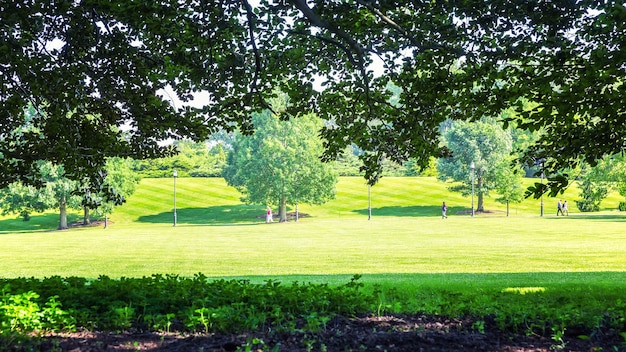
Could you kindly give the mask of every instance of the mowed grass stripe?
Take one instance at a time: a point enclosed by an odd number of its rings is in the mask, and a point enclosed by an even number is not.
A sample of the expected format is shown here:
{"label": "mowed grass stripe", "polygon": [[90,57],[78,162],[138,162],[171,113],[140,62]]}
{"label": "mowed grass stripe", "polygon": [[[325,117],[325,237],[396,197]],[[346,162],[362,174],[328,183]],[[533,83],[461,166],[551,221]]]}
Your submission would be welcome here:
{"label": "mowed grass stripe", "polygon": [[[441,182],[432,177],[385,177],[376,185],[371,187],[370,194],[371,205],[374,212],[379,211],[378,215],[389,216],[437,216],[441,202],[446,201],[450,209],[449,214],[467,214],[471,209],[471,197],[448,191],[450,184]],[[177,207],[182,208],[195,208],[234,205],[241,205],[241,195],[221,178],[177,178]],[[368,201],[368,187],[362,177],[341,177],[338,184],[336,199],[319,206],[298,205],[300,211],[316,218],[341,217],[362,217],[367,215]],[[131,196],[124,208],[115,211],[120,213],[149,214],[156,212],[171,212],[173,208],[173,179],[143,179],[136,194]],[[557,197],[544,197],[544,215],[553,215],[556,211],[556,203],[559,198],[569,200],[571,214],[579,213],[574,203],[578,196],[578,190],[575,184]],[[514,216],[539,216],[541,199],[528,198],[519,204],[510,204],[510,213]],[[506,205],[494,201],[498,194],[491,192],[490,197],[485,197],[485,208],[494,215],[505,215]],[[622,198],[613,191],[603,203],[604,209],[615,209]],[[224,221],[254,221],[254,219],[237,219],[226,217]],[[537,179],[524,179],[524,187],[538,181]],[[264,205],[256,205],[260,212],[264,210]],[[158,198],[160,205],[152,204]]]}

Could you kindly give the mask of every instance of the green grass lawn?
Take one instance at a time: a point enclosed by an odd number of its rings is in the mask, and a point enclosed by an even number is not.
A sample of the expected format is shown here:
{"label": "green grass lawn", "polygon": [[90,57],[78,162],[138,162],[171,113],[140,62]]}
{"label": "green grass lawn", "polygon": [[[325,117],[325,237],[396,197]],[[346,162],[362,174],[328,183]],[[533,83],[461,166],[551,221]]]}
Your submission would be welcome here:
{"label": "green grass lawn", "polygon": [[[511,207],[511,216],[505,217],[505,206],[487,198],[485,205],[492,213],[471,217],[467,214],[472,199],[448,192],[445,185],[431,178],[383,178],[381,183],[371,188],[372,220],[367,220],[368,206],[367,187],[362,178],[342,178],[338,186],[337,199],[322,206],[299,206],[299,212],[309,215],[298,222],[265,224],[262,218],[264,207],[240,204],[238,193],[221,179],[200,179],[185,178],[177,180],[177,204],[178,226],[173,226],[173,179],[144,179],[135,194],[111,216],[109,229],[98,227],[51,232],[59,218],[54,214],[36,215],[28,224],[11,218],[0,219],[0,264],[2,277],[46,277],[51,275],[93,277],[100,275],[138,277],[159,273],[190,275],[201,272],[211,277],[282,278],[296,280],[340,282],[356,274],[365,274],[364,279],[376,281],[445,280],[467,282],[469,278],[544,281],[551,282],[555,279],[588,281],[591,272],[600,281],[624,280],[626,244],[626,217],[609,209],[596,214],[579,214],[573,205],[578,191],[573,187],[562,196],[571,202],[569,217],[555,217],[556,199],[545,197],[545,217],[539,217],[540,200],[530,199]],[[439,207],[442,200],[450,205],[448,220],[441,219]],[[618,203],[620,198],[613,195],[604,204]]]}
{"label": "green grass lawn", "polygon": [[[621,198],[613,194],[603,202],[603,212],[585,215],[575,210],[576,188],[572,187],[561,197],[570,201],[570,217],[555,216],[556,198],[544,197],[545,215],[540,217],[540,200],[532,199],[511,206],[511,216],[505,216],[505,205],[486,199],[485,206],[489,213],[468,216],[471,198],[449,193],[445,185],[431,178],[385,178],[371,190],[372,219],[368,221],[368,189],[361,178],[342,178],[337,188],[337,199],[322,206],[299,205],[300,213],[308,215],[297,222],[264,224],[264,205],[241,205],[238,193],[221,179],[182,178],[177,181],[177,226],[173,226],[173,179],[144,179],[135,194],[111,215],[111,225],[106,230],[102,226],[55,231],[58,214],[35,214],[29,223],[10,217],[0,218],[0,278],[22,278],[81,277],[140,278],[158,274],[191,277],[199,273],[210,278],[243,279],[262,284],[268,280],[319,284],[342,285],[358,274],[367,291],[376,297],[371,314],[382,314],[387,312],[441,315],[451,317],[493,317],[501,328],[517,332],[550,334],[549,327],[561,327],[559,331],[584,326],[589,336],[609,326],[622,334],[626,307],[623,297],[626,287],[626,216],[615,210]],[[449,219],[441,219],[440,205],[443,200],[449,205]],[[71,220],[80,219],[77,212]]]}

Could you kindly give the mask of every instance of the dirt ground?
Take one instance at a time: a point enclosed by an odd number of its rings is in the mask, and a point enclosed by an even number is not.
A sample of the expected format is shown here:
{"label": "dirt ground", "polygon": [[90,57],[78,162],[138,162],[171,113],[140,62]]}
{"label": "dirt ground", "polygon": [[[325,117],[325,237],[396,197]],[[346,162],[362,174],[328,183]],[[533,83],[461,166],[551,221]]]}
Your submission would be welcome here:
{"label": "dirt ground", "polygon": [[[562,343],[557,343],[548,337],[532,336],[512,336],[500,333],[486,324],[483,331],[477,332],[472,321],[446,320],[439,317],[419,316],[385,316],[381,317],[366,317],[351,319],[337,318],[327,323],[326,328],[314,334],[301,332],[287,333],[268,331],[234,335],[226,334],[198,334],[190,335],[128,332],[119,334],[87,332],[46,336],[35,350],[44,351],[69,351],[73,352],[94,351],[198,351],[206,352],[241,351],[281,351],[285,352],[306,351],[408,351],[503,351],[514,352],[565,351],[626,351],[626,349],[615,336],[604,336],[603,341],[596,338],[595,341],[566,337]],[[14,351],[30,351],[34,349],[26,347]]]}

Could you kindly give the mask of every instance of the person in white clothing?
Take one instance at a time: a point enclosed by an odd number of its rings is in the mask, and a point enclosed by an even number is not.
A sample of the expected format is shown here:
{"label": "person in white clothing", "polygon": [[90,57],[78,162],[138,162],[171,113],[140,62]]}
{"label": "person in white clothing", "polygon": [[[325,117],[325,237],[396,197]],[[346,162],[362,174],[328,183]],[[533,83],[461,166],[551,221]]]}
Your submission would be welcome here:
{"label": "person in white clothing", "polygon": [[266,223],[270,223],[273,222],[273,217],[271,208],[268,205],[266,213]]}

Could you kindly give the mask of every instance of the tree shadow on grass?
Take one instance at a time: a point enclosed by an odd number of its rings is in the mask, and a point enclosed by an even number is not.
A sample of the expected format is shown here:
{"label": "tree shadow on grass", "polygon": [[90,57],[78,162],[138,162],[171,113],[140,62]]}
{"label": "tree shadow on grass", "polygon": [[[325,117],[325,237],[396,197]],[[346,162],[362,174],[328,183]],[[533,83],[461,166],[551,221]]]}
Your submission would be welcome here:
{"label": "tree shadow on grass", "polygon": [[614,222],[626,222],[626,214],[600,214],[586,213],[582,214],[576,213],[578,214],[574,214],[567,216],[553,216],[547,217],[547,219],[556,220],[570,219],[581,220],[609,221]]}
{"label": "tree shadow on grass", "polygon": [[[214,206],[203,208],[183,208],[177,209],[177,224],[206,225],[252,225],[257,223],[264,222],[265,211],[263,207],[256,205],[250,205],[240,204],[242,205]],[[137,221],[145,223],[173,223],[174,215],[173,211],[163,213],[140,216]]]}
{"label": "tree shadow on grass", "polygon": [[[55,231],[58,229],[59,221],[59,214],[51,213],[47,213],[45,214],[37,214],[32,216],[29,221],[24,221],[21,217],[17,216],[10,218],[0,220],[0,234],[30,233],[40,231]],[[68,224],[69,223],[83,219],[78,215],[69,213],[67,217]]]}
{"label": "tree shadow on grass", "polygon": [[[441,216],[441,206],[387,206],[383,207],[372,207],[372,216],[406,217],[426,217]],[[471,209],[464,207],[456,207],[448,207],[447,216],[453,216],[457,215],[462,216],[467,215],[467,211],[471,213]],[[358,209],[352,212],[366,216],[368,215],[368,208],[364,209]]]}

